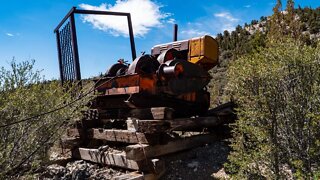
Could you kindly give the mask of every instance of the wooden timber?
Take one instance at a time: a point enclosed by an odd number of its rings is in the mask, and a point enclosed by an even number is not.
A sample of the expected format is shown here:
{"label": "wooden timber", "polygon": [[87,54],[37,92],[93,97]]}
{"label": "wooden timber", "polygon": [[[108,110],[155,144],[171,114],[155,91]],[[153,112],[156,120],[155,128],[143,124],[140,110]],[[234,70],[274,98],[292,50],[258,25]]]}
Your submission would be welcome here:
{"label": "wooden timber", "polygon": [[164,132],[169,131],[174,131],[197,130],[201,130],[204,128],[208,128],[215,127],[219,125],[223,124],[228,121],[228,117],[197,117],[195,118],[182,118],[170,120],[145,120],[131,119],[127,120],[127,124],[128,130],[146,133]]}
{"label": "wooden timber", "polygon": [[166,119],[170,120],[173,119],[174,115],[174,111],[172,108],[164,107],[154,107],[152,108],[131,109],[124,109],[106,110],[92,109],[87,112],[83,113],[85,114],[85,119],[90,120],[94,120],[101,119],[99,120],[114,119],[127,119],[127,117],[130,117],[140,119],[152,119],[161,120]]}
{"label": "wooden timber", "polygon": [[164,145],[155,145],[153,146],[144,144],[140,144],[130,145],[126,147],[126,157],[129,159],[137,161],[147,158],[151,158],[160,156],[176,152],[193,148],[216,141],[218,138],[217,136],[210,134],[201,134],[203,135],[198,135],[185,138],[183,138],[173,141],[171,141]]}
{"label": "wooden timber", "polygon": [[165,120],[143,120],[133,119],[129,119],[125,122],[127,122],[127,126],[128,130],[150,134],[158,132],[165,132],[169,130],[170,128],[170,122]]}
{"label": "wooden timber", "polygon": [[[136,171],[128,174],[119,176],[113,179],[133,179],[131,180],[145,179],[149,180],[158,179],[165,172],[164,162],[158,159],[152,159],[157,157],[201,146],[215,141],[222,137],[210,134],[200,134],[187,137],[178,136],[177,131],[195,131],[201,132],[204,128],[208,128],[215,127],[222,128],[219,125],[230,122],[229,119],[235,118],[231,104],[229,104],[208,111],[207,117],[181,118],[174,119],[174,109],[163,107],[136,109],[116,109],[110,110],[92,109],[86,112],[84,117],[76,122],[73,127],[68,129],[65,137],[62,138],[62,146],[70,148],[72,158],[81,159],[110,166],[113,166]],[[96,150],[91,148],[102,146]],[[114,149],[108,147],[118,146]],[[167,133],[172,131],[176,131],[175,133]],[[124,144],[126,149],[123,151]],[[216,134],[216,131],[211,131]]]}
{"label": "wooden timber", "polygon": [[158,134],[152,134],[154,135],[137,132],[127,130],[111,129],[90,129],[88,132],[89,139],[97,139],[109,141],[118,142],[122,142],[130,144],[142,143],[145,144],[153,144],[160,143],[160,135]]}
{"label": "wooden timber", "polygon": [[76,158],[85,160],[97,163],[124,168],[127,169],[138,170],[157,173],[158,172],[162,172],[164,168],[164,162],[157,159],[149,160],[143,159],[140,161],[130,160],[126,158],[125,152],[104,152],[97,149],[78,148],[77,150],[73,152],[73,157]]}
{"label": "wooden timber", "polygon": [[118,176],[113,178],[113,180],[144,180],[144,175],[138,172],[132,172],[130,173]]}
{"label": "wooden timber", "polygon": [[113,178],[113,180],[156,180],[158,179],[163,175],[165,171],[161,172],[157,174],[153,173],[143,173],[135,171],[136,172],[133,172],[126,174],[118,176]]}
{"label": "wooden timber", "polygon": [[194,130],[198,129],[203,130],[200,128],[209,128],[217,126],[223,124],[226,120],[226,118],[214,116],[210,117],[204,117],[188,118],[184,118],[176,119],[172,121],[169,121],[171,130],[175,130],[179,131],[184,130]]}

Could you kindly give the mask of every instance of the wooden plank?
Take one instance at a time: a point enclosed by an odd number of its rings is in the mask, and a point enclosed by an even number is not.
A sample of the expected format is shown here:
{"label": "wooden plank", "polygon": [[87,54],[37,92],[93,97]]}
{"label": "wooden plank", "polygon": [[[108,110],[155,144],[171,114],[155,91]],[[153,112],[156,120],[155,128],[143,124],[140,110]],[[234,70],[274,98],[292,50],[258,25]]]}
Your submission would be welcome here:
{"label": "wooden plank", "polygon": [[144,175],[138,172],[132,172],[130,173],[118,176],[113,178],[113,180],[144,180]]}
{"label": "wooden plank", "polygon": [[129,130],[146,133],[164,132],[168,131],[172,131],[177,130],[175,131],[194,130],[194,131],[198,130],[202,131],[203,128],[211,128],[229,122],[230,117],[226,116],[216,117],[218,116],[213,116],[209,117],[205,117],[187,118],[182,118],[170,120],[145,120],[131,119],[127,120],[127,124],[128,130]]}
{"label": "wooden plank", "polygon": [[125,119],[129,117],[140,119],[154,119],[158,120],[169,119],[167,120],[173,119],[174,115],[174,109],[166,107],[155,107],[151,108],[131,109],[120,109],[104,110],[96,109],[88,110],[88,111],[84,113],[85,119],[89,120],[102,119]]}
{"label": "wooden plank", "polygon": [[235,114],[235,110],[234,110],[236,106],[237,105],[233,102],[227,102],[229,103],[222,104],[212,109],[209,109],[207,113],[208,116],[217,115],[215,116],[219,115],[218,116],[224,115],[222,116],[227,115],[233,115]]}
{"label": "wooden plank", "polygon": [[160,179],[160,178],[164,173],[165,172],[163,169],[163,171],[157,174],[153,173],[142,173],[137,171],[122,175],[118,176],[113,178],[113,180],[156,180]]}
{"label": "wooden plank", "polygon": [[226,120],[225,118],[214,116],[210,116],[212,117],[205,117],[187,118],[183,118],[177,119],[170,121],[170,130],[175,130],[179,131],[188,130],[202,130],[202,128],[208,128],[215,127],[224,123]]}
{"label": "wooden plank", "polygon": [[164,145],[154,145],[154,146],[143,144],[130,145],[126,147],[126,155],[128,159],[139,161],[138,160],[146,159],[144,157],[151,158],[172,153],[180,151],[197,147],[206,144],[216,141],[218,139],[217,136],[210,134],[204,134],[202,135],[198,135],[190,137],[180,139],[173,141],[170,142]]}
{"label": "wooden plank", "polygon": [[118,142],[122,142],[134,144],[138,143],[149,144],[154,144],[159,142],[159,135],[155,134],[155,135],[141,133],[127,130],[106,129],[105,129],[90,129],[89,132],[89,138],[93,139],[97,139],[109,141]]}
{"label": "wooden plank", "polygon": [[163,120],[141,120],[133,119],[129,119],[128,118],[127,123],[128,130],[140,132],[146,133],[150,134],[158,132],[164,132],[170,129],[170,122]]}
{"label": "wooden plank", "polygon": [[172,108],[164,107],[153,107],[153,108],[135,109],[130,110],[128,114],[128,118],[129,117],[140,119],[151,119],[160,120],[169,119],[173,119],[174,114],[174,110]]}
{"label": "wooden plank", "polygon": [[129,169],[135,170],[139,170],[151,172],[155,172],[159,169],[160,170],[164,169],[164,163],[163,161],[153,160],[147,160],[143,159],[140,161],[130,160],[126,158],[125,152],[104,152],[97,149],[78,148],[77,150],[73,152],[73,157],[76,158],[85,160],[97,163],[124,168]]}
{"label": "wooden plank", "polygon": [[151,107],[151,112],[153,116],[153,119],[160,120],[169,120],[173,119],[174,115],[174,109],[166,107],[153,107],[152,109]]}

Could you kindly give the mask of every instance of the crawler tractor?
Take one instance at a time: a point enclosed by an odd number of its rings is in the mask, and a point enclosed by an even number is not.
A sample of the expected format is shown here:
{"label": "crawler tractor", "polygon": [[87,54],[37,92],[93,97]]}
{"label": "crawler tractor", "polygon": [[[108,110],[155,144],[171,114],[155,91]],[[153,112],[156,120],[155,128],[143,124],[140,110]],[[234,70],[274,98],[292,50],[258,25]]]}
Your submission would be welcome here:
{"label": "crawler tractor", "polygon": [[174,26],[174,41],[169,43],[157,45],[152,48],[150,54],[145,54],[136,58],[135,47],[130,13],[100,11],[80,10],[74,7],[61,22],[55,30],[57,38],[60,72],[62,82],[80,80],[81,79],[75,22],[74,14],[126,16],[128,21],[129,33],[133,61],[128,65],[124,60],[120,60],[110,68],[102,79],[96,80],[95,87],[97,91],[97,97],[94,101],[90,103],[90,108],[107,111],[110,118],[116,118],[133,109],[139,109],[157,107],[168,107],[173,109],[177,118],[181,117],[202,116],[206,114],[208,110],[210,102],[210,95],[206,87],[211,79],[208,71],[218,64],[218,44],[215,39],[207,35],[187,40],[177,41],[177,25]]}

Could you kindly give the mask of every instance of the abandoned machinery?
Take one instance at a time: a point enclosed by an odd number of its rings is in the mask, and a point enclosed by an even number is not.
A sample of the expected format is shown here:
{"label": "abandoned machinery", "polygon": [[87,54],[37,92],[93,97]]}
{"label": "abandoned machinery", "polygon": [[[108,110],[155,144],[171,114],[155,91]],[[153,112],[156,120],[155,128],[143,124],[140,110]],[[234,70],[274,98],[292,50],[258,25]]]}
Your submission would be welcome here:
{"label": "abandoned machinery", "polygon": [[169,107],[175,110],[175,117],[187,117],[206,114],[210,104],[210,95],[206,88],[211,78],[208,71],[218,64],[218,45],[216,40],[210,36],[202,36],[204,37],[195,38],[188,40],[171,42],[171,43],[154,46],[151,51],[151,55],[147,54],[137,58],[129,65],[120,60],[107,71],[103,79],[96,80],[96,87],[99,95],[92,104],[91,108],[114,111],[114,114],[118,115],[130,109],[158,107]]}

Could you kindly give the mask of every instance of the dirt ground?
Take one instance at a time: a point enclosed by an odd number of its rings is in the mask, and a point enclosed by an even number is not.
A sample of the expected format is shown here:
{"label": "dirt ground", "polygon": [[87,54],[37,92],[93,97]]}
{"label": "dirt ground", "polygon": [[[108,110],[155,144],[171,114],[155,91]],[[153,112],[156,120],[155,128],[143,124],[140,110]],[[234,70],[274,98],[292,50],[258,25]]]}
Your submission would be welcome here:
{"label": "dirt ground", "polygon": [[162,176],[161,180],[202,180],[218,178],[222,179],[227,177],[223,169],[223,164],[227,161],[227,157],[230,151],[230,149],[226,142],[220,141],[201,147],[199,147],[194,149],[181,152],[166,156],[165,158],[166,168],[166,173]]}

